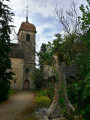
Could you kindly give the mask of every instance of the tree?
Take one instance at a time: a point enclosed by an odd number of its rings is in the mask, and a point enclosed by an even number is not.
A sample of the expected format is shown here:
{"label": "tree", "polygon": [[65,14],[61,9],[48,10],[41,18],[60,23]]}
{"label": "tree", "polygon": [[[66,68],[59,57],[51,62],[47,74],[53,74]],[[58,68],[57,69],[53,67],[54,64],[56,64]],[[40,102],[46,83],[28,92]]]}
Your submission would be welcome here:
{"label": "tree", "polygon": [[42,71],[39,69],[35,68],[33,74],[32,72],[32,77],[33,83],[35,86],[35,88],[39,90],[40,89],[45,85],[45,81],[44,80]]}
{"label": "tree", "polygon": [[[10,39],[11,29],[12,25],[10,25],[10,22],[12,22],[12,16],[14,15],[11,11],[11,9],[7,6],[9,5],[4,4],[4,2],[5,0],[1,0],[3,1],[0,1],[0,101],[2,101],[7,99],[10,87],[10,80],[14,79],[12,77],[13,73],[11,72],[7,72],[6,73],[7,69],[11,69],[11,62],[8,56],[8,55],[10,51],[9,44],[10,46]],[[6,0],[6,1],[10,1],[8,0]]]}
{"label": "tree", "polygon": [[86,6],[86,9],[82,4],[80,7],[81,13],[82,11],[82,17],[81,15],[80,20],[81,28],[83,32],[81,37],[80,38],[82,42],[84,45],[84,46],[81,52],[77,54],[76,61],[78,68],[79,71],[78,82],[79,80],[78,85],[82,86],[83,87],[78,87],[81,89],[77,90],[77,94],[80,94],[80,102],[78,101],[77,103],[81,113],[83,115],[84,119],[88,119],[87,120],[89,119],[90,109],[89,96],[90,98],[90,69],[89,67],[90,63],[89,59],[90,53],[89,42],[90,44],[90,1],[88,0],[87,0],[88,4],[88,6]]}
{"label": "tree", "polygon": [[69,9],[65,11],[64,10],[63,8],[59,8],[61,9],[57,8],[55,9],[56,17],[59,22],[60,24],[61,22],[64,32],[72,37],[72,33],[76,34],[77,36],[80,35],[81,35],[81,28],[80,27],[78,14],[75,2],[73,1],[71,4],[70,9]]}
{"label": "tree", "polygon": [[[76,79],[70,78],[68,78],[68,94],[71,101],[74,105],[76,109],[77,112],[83,116],[83,119],[87,120],[89,119],[90,107],[89,99],[90,93],[90,81],[89,83],[90,76],[89,67],[90,63],[89,59],[90,53],[89,42],[90,44],[90,12],[89,7],[90,9],[90,4],[89,0],[87,0],[88,4],[88,6],[86,6],[86,9],[82,4],[80,7],[81,13],[82,11],[82,16],[78,16],[77,12],[76,11],[76,7],[74,3],[72,4],[73,6],[70,11],[66,11],[66,17],[64,16],[63,11],[59,11],[59,9],[56,9],[56,13],[59,21],[63,26],[64,30],[66,34],[60,41],[60,38],[58,34],[52,44],[50,43],[47,44],[48,48],[47,50],[48,56],[50,55],[53,56],[55,53],[60,52],[64,55],[66,63],[71,64],[76,63],[78,70],[78,76]],[[48,57],[47,56],[48,62],[51,57]],[[55,97],[54,101],[58,100]],[[58,56],[60,61],[61,57]],[[61,75],[62,77],[63,73],[60,73]],[[50,113],[52,113],[50,108]],[[59,96],[58,92],[57,95],[58,96]],[[54,106],[55,104],[51,105]],[[50,73],[48,72],[47,72],[48,74]],[[59,109],[57,108],[56,108],[57,110]],[[59,107],[59,102],[58,105]],[[60,70],[58,71],[60,72]],[[55,101],[54,103],[56,103]],[[59,114],[61,114],[60,112]],[[44,56],[43,57],[44,59]],[[60,79],[60,76],[59,77]]]}
{"label": "tree", "polygon": [[42,44],[40,52],[38,53],[39,59],[40,68],[42,69],[45,63],[51,64],[50,63],[51,58],[50,60],[51,56],[52,58],[52,50],[51,43],[47,43],[49,44]]}
{"label": "tree", "polygon": [[[69,85],[68,83],[68,93],[71,100],[76,106],[77,104],[77,109],[82,115],[84,119],[88,119],[89,117],[90,109],[89,98],[90,94],[89,88],[90,90],[90,81],[89,83],[90,75],[90,69],[89,67],[90,63],[89,59],[90,51],[89,45],[90,41],[90,1],[88,0],[87,0],[88,4],[85,8],[83,4],[82,6],[81,4],[80,9],[82,13],[82,16],[78,16],[77,12],[76,11],[76,7],[74,3],[72,4],[73,6],[70,11],[66,11],[66,18],[64,14],[63,15],[63,10],[56,9],[56,13],[59,21],[63,26],[64,30],[67,34],[64,39],[65,39],[65,42],[63,42],[64,54],[65,55],[67,51],[67,56],[69,52],[69,56],[70,58],[69,60],[71,63],[71,65],[73,61],[72,61],[73,59],[75,64],[76,63],[78,70],[78,74],[79,74],[77,78],[76,79],[72,79],[72,83],[70,78],[69,80],[68,78]],[[73,36],[74,34],[74,38]]]}

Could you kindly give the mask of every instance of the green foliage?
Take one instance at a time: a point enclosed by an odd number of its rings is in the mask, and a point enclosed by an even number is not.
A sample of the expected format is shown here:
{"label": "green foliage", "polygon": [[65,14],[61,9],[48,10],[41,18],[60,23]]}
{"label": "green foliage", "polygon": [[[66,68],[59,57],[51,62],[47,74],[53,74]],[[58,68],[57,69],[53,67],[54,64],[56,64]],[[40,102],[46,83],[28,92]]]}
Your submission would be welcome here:
{"label": "green foliage", "polygon": [[45,96],[39,96],[41,97],[38,96],[35,98],[37,103],[49,104],[51,100],[50,99],[49,97]]}
{"label": "green foliage", "polygon": [[38,53],[39,59],[40,68],[43,68],[44,64],[50,64],[51,59],[52,55],[52,53],[50,51],[50,46],[49,42],[46,46],[46,44],[42,44],[40,52]]}
{"label": "green foliage", "polygon": [[52,101],[53,101],[54,95],[54,89],[49,88],[47,95],[51,100]]}
{"label": "green foliage", "polygon": [[65,103],[65,99],[66,98],[62,97],[59,99],[61,110],[61,111],[64,115],[66,112],[66,108]]}
{"label": "green foliage", "polygon": [[90,23],[90,3],[88,0],[89,5],[88,3],[88,6],[86,6],[86,10],[83,5],[81,5],[80,10],[82,11],[81,24],[81,28],[83,31],[83,35],[81,36],[81,40],[84,45],[84,47],[81,52],[77,55],[76,59],[76,63],[79,71],[79,75],[77,79],[78,79],[78,85],[79,89],[76,88],[77,94],[77,95],[81,96],[80,97],[79,101],[77,101],[78,106],[81,111],[82,116],[83,114],[84,119],[88,119],[87,120],[89,119],[90,110],[89,106],[90,108],[89,96],[90,98],[90,59],[89,61],[90,57],[90,51],[89,47],[90,39],[90,27],[89,29]]}
{"label": "green foliage", "polygon": [[47,88],[46,92],[47,90],[47,95],[51,100],[52,101],[53,101],[54,95],[54,86],[53,81],[52,83],[50,78],[49,77],[50,81],[49,79],[50,82],[48,82]]}
{"label": "green foliage", "polygon": [[90,24],[90,0],[87,0],[88,4],[85,9],[84,5],[82,5],[81,4],[80,9],[82,13],[82,17],[79,17],[79,21],[81,25],[81,29],[82,29],[84,33],[87,32],[88,28],[89,30]]}
{"label": "green foliage", "polygon": [[65,102],[65,99],[64,98],[60,98],[60,105],[63,106]]}
{"label": "green foliage", "polygon": [[47,96],[48,92],[47,90],[42,90],[38,93],[38,97],[43,96]]}
{"label": "green foliage", "polygon": [[79,116],[73,111],[68,112],[70,113],[64,115],[67,120],[76,120],[75,117],[76,116],[78,120],[79,120]]}
{"label": "green foliage", "polygon": [[8,96],[12,96],[10,95],[14,94],[14,90],[10,89],[9,92]]}
{"label": "green foliage", "polygon": [[43,74],[40,69],[35,68],[33,74],[32,72],[32,76],[33,84],[34,84],[36,89],[40,89],[45,85],[45,81],[43,77]]}
{"label": "green foliage", "polygon": [[52,44],[52,48],[51,51],[52,49],[52,54],[54,54],[60,52],[61,51],[60,47],[61,48],[63,41],[63,39],[62,39],[60,34],[55,34],[56,39],[54,39]]}
{"label": "green foliage", "polygon": [[46,64],[44,63],[52,65],[52,56],[55,54],[57,54],[59,58],[60,63],[61,62],[64,61],[68,64],[70,64],[68,65],[72,64],[72,61],[73,63],[78,52],[80,52],[83,45],[78,38],[78,36],[74,33],[73,33],[69,35],[66,35],[62,38],[60,34],[57,34],[55,35],[56,39],[54,39],[52,43],[48,42],[48,44],[44,44],[44,47],[46,47],[44,52],[42,49],[43,45],[42,43],[41,50],[39,53],[39,55],[40,65],[41,63],[43,67],[43,64]]}
{"label": "green foliage", "polygon": [[10,84],[8,83],[3,82],[3,84],[0,80],[0,102],[2,102],[7,99],[8,99],[9,89],[10,91]]}
{"label": "green foliage", "polygon": [[57,55],[59,59],[60,64],[61,63],[65,61],[65,58],[62,52],[58,52],[54,55]]}
{"label": "green foliage", "polygon": [[52,101],[51,100],[48,96],[48,92],[50,91],[47,90],[43,90],[39,91],[39,92],[36,97],[35,99],[37,103],[42,103],[40,104],[44,103],[42,104],[48,104]]}
{"label": "green foliage", "polygon": [[0,1],[0,87],[1,85],[0,90],[0,101],[6,100],[8,97],[7,98],[10,88],[10,80],[14,79],[12,77],[13,73],[11,72],[6,72],[7,69],[11,69],[11,62],[8,56],[8,55],[10,51],[9,46],[10,42],[10,38],[11,30],[12,25],[10,25],[10,22],[12,22],[12,16],[14,15],[11,11],[11,9],[7,6],[9,5],[4,4],[4,0],[2,1]]}
{"label": "green foliage", "polygon": [[[46,64],[45,63],[52,65],[52,57],[55,53],[56,54],[59,56],[59,61],[61,62],[65,61],[66,64],[70,65],[74,63],[77,65],[78,73],[78,74],[77,78],[73,79],[74,78],[70,78],[66,81],[68,81],[68,94],[69,98],[75,107],[77,112],[83,116],[83,120],[87,120],[89,119],[90,109],[90,73],[90,50],[89,46],[90,42],[90,0],[87,0],[88,4],[85,8],[83,4],[82,6],[81,4],[80,9],[82,13],[82,16],[79,16],[77,20],[78,28],[80,28],[75,31],[77,32],[71,32],[66,35],[62,38],[60,34],[56,34],[55,36],[56,38],[51,44],[50,42],[43,47],[47,46],[43,53],[43,50],[40,51],[40,55],[39,57],[42,62],[42,64]],[[64,98],[60,99],[60,102],[63,106],[64,101],[63,99]],[[56,68],[53,68],[54,72],[56,72],[55,69]],[[75,30],[71,30],[69,31],[73,31]],[[73,119],[73,115],[72,118],[70,119]],[[64,108],[63,111],[64,113]],[[59,53],[61,54],[58,54]]]}
{"label": "green foliage", "polygon": [[48,90],[42,90],[38,93],[38,97],[42,96],[46,96],[50,98],[52,100],[53,100],[54,94],[54,89],[49,86],[47,89]]}

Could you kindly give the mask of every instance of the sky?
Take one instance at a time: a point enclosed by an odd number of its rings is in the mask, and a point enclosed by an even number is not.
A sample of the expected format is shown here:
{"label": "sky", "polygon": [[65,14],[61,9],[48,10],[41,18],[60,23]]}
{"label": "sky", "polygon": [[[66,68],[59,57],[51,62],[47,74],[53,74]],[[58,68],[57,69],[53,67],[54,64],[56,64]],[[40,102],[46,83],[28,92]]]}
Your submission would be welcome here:
{"label": "sky", "polygon": [[[55,14],[55,10],[56,6],[58,8],[63,8],[65,10],[69,10],[70,8],[70,4],[71,4],[73,0],[10,0],[10,3],[6,3],[6,4],[10,4],[9,5],[12,10],[12,12],[16,15],[13,18],[13,25],[16,26],[15,29],[16,33],[17,33],[19,29],[22,22],[26,21],[26,6],[28,6],[28,18],[29,22],[35,25],[36,27],[37,34],[36,35],[36,46],[38,52],[40,49],[40,45],[41,47],[42,43],[46,43],[51,42],[55,39],[54,35],[57,33],[63,33],[62,25],[56,20]],[[87,4],[86,0],[74,0],[77,5],[77,9],[79,10],[79,6],[82,4],[86,5]],[[12,34],[12,42],[16,43],[17,41],[13,36]]]}

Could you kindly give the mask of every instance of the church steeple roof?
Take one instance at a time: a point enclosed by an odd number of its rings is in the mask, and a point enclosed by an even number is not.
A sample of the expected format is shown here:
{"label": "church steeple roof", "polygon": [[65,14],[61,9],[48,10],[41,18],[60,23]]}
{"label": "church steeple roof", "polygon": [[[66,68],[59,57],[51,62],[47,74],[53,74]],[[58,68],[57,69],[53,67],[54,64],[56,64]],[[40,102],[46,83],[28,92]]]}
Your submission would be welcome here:
{"label": "church steeple roof", "polygon": [[18,32],[19,35],[20,30],[30,31],[31,32],[35,32],[36,34],[36,27],[32,24],[28,22],[28,6],[26,6],[27,8],[26,13],[27,11],[26,16],[26,22],[22,22]]}
{"label": "church steeple roof", "polygon": [[36,27],[32,24],[28,22],[22,22],[22,23],[18,32],[19,35],[20,30],[24,30],[34,32],[36,33]]}

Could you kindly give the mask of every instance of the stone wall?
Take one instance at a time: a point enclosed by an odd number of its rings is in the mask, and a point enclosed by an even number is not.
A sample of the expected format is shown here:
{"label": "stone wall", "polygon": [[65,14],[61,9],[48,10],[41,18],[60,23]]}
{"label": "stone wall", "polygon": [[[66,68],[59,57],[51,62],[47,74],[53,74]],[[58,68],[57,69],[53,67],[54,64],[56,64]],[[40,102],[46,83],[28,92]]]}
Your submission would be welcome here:
{"label": "stone wall", "polygon": [[23,72],[24,60],[20,58],[10,58],[12,66],[12,72],[13,72],[17,75],[12,76],[15,78],[13,79],[17,79],[16,80],[15,84],[13,80],[11,83],[11,88],[14,89],[22,90],[23,88]]}

